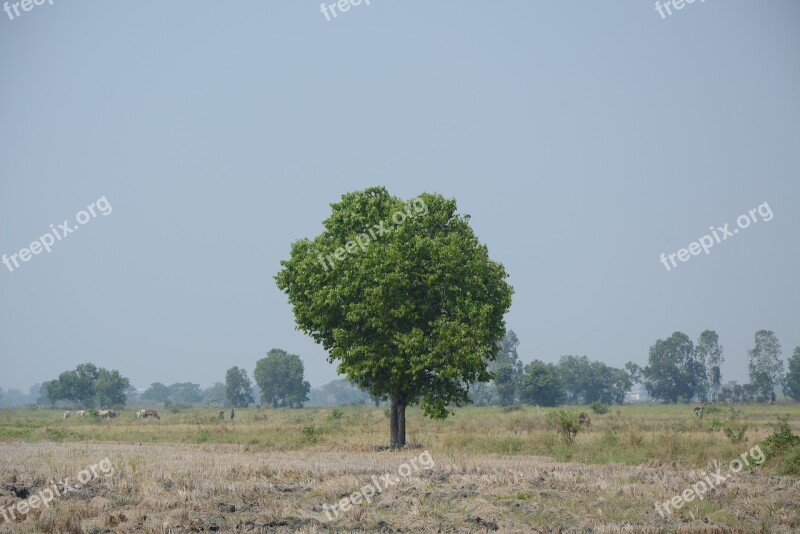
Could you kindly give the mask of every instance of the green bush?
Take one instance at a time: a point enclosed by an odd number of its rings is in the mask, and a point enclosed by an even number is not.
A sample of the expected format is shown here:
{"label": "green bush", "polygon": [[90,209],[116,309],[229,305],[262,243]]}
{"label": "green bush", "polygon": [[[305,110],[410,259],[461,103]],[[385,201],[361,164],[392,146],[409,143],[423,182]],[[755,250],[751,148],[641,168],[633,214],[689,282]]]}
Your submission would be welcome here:
{"label": "green bush", "polygon": [[318,434],[313,424],[304,427],[302,431],[307,440],[313,443],[316,442]]}
{"label": "green bush", "polygon": [[772,434],[766,438],[763,442],[765,452],[770,458],[781,455],[800,445],[800,436],[794,435],[788,422],[788,416],[781,417],[777,416],[778,422],[772,425],[774,429]]}
{"label": "green bush", "polygon": [[549,427],[557,432],[562,438],[566,445],[573,445],[576,436],[580,429],[579,417],[576,413],[563,410],[556,410],[548,413],[546,417],[546,421]]}
{"label": "green bush", "polygon": [[783,460],[780,471],[780,475],[800,476],[800,445],[797,445],[790,449],[789,449]]}
{"label": "green bush", "polygon": [[745,424],[739,425],[733,422],[729,424],[724,426],[722,430],[731,443],[740,443],[746,441],[745,434],[749,426]]}
{"label": "green bush", "polygon": [[595,414],[606,414],[609,410],[609,406],[603,403],[597,401],[590,404],[589,407]]}

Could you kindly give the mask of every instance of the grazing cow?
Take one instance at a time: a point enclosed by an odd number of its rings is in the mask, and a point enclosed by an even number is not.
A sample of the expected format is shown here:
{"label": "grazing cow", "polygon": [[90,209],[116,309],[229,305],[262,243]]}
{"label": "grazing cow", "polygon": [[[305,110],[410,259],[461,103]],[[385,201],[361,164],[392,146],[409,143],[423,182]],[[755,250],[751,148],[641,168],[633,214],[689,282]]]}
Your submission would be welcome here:
{"label": "grazing cow", "polygon": [[704,407],[702,406],[696,406],[694,409],[694,413],[698,418],[702,419],[704,414]]}
{"label": "grazing cow", "polygon": [[117,417],[117,413],[113,410],[100,410],[98,414],[101,418],[113,418]]}
{"label": "grazing cow", "polygon": [[62,417],[62,419],[66,419],[70,417],[71,416],[71,412],[69,411],[65,411]]}
{"label": "grazing cow", "polygon": [[144,410],[143,418],[151,417],[155,417],[156,419],[160,420],[160,417],[156,410],[151,409],[148,409]]}
{"label": "grazing cow", "polygon": [[139,411],[138,409],[136,416],[137,418],[141,418],[145,417],[146,410],[142,409],[140,409]]}
{"label": "grazing cow", "polygon": [[586,414],[584,413],[580,413],[579,416],[579,424],[587,426],[591,426],[591,421],[590,417]]}
{"label": "grazing cow", "polygon": [[224,420],[224,411],[219,411],[218,416],[218,417],[220,420]]}
{"label": "grazing cow", "polygon": [[84,410],[78,410],[80,411],[76,411],[76,416],[81,417],[85,417],[86,415],[86,411]]}

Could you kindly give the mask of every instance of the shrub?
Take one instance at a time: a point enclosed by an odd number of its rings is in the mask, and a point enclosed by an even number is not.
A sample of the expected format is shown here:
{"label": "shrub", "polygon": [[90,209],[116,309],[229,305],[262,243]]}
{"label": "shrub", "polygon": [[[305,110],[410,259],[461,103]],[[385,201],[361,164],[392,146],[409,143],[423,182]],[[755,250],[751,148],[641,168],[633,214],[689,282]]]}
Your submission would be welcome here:
{"label": "shrub", "polygon": [[595,414],[606,414],[609,410],[609,406],[603,403],[597,401],[590,404],[589,407]]}
{"label": "shrub", "polygon": [[794,435],[788,422],[788,416],[782,417],[778,416],[778,422],[773,425],[774,429],[772,434],[763,441],[765,452],[769,457],[779,456],[787,452],[791,449],[800,445],[800,436]]}
{"label": "shrub", "polygon": [[749,426],[745,424],[739,425],[733,422],[729,424],[724,426],[722,430],[731,443],[740,443],[746,441],[745,434]]}
{"label": "shrub", "polygon": [[340,410],[337,408],[333,408],[333,409],[330,415],[328,416],[329,420],[333,421],[337,421],[341,419],[344,413]]}
{"label": "shrub", "polygon": [[313,443],[317,441],[317,433],[315,428],[313,424],[312,425],[308,425],[304,427],[302,432],[307,440]]}
{"label": "shrub", "polygon": [[780,474],[783,475],[800,476],[800,445],[797,445],[790,449],[789,449],[781,465]]}
{"label": "shrub", "polygon": [[564,410],[557,410],[548,413],[546,417],[547,424],[561,436],[566,445],[573,445],[576,436],[580,429],[579,416],[573,412],[568,412]]}

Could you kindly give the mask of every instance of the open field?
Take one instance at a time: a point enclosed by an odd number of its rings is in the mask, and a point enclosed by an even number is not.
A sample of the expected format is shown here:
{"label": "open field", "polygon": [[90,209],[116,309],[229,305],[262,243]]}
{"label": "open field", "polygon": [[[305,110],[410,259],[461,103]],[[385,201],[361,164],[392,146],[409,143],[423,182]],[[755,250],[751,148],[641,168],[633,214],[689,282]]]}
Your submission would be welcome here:
{"label": "open field", "polygon": [[[582,430],[571,447],[545,424],[545,409],[464,408],[446,421],[430,421],[411,409],[408,418],[409,440],[417,447],[397,452],[381,451],[389,432],[384,409],[363,407],[290,410],[254,409],[237,411],[236,420],[217,421],[216,410],[159,411],[162,420],[136,420],[134,410],[124,410],[116,420],[60,419],[62,410],[0,411],[0,493],[0,505],[4,508],[21,500],[13,492],[33,494],[108,457],[116,472],[52,501],[48,510],[34,510],[12,526],[0,518],[0,532],[137,532],[243,531],[330,532],[358,529],[362,532],[545,532],[556,529],[597,532],[792,532],[800,529],[800,479],[778,475],[770,458],[761,466],[744,469],[663,520],[652,505],[681,494],[704,476],[697,471],[717,459],[725,476],[729,462],[747,452],[770,433],[777,415],[788,414],[795,433],[799,433],[800,406],[767,406],[723,407],[700,420],[693,415],[691,405],[663,406],[632,405],[615,408],[605,415],[592,414],[592,425]],[[435,465],[430,469],[417,469],[370,500],[355,505],[330,522],[321,505],[336,503],[380,475],[391,474],[427,450]],[[734,415],[736,425],[747,424],[746,442],[732,443],[722,430]]]}

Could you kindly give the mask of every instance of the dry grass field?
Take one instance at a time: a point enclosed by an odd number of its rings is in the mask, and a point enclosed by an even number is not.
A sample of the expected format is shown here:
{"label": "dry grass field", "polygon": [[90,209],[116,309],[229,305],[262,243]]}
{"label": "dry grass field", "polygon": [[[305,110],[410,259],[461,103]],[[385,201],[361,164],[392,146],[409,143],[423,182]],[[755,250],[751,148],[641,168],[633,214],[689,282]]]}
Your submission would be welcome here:
{"label": "dry grass field", "polygon": [[[777,459],[769,458],[730,477],[728,464],[769,436],[777,416],[789,414],[794,432],[798,434],[799,406],[723,407],[700,420],[693,415],[691,406],[633,406],[618,407],[603,415],[591,414],[592,425],[580,431],[574,444],[567,446],[545,420],[546,409],[464,408],[446,421],[430,421],[411,409],[408,422],[410,449],[388,452],[379,446],[387,441],[388,423],[383,408],[364,407],[290,410],[254,409],[238,411],[234,421],[216,419],[215,410],[160,411],[162,420],[136,420],[133,410],[122,411],[116,420],[60,419],[62,412],[53,410],[0,411],[0,506],[5,510],[107,458],[115,468],[111,476],[94,478],[81,488],[62,492],[48,504],[7,522],[0,514],[0,532],[586,532],[797,532],[800,528],[800,478],[780,475]],[[707,466],[717,459],[727,480],[663,519],[653,506],[679,495],[706,476]],[[335,504],[379,476],[388,474],[399,481],[329,521],[322,504]],[[398,468],[428,450],[434,467],[404,473]],[[743,442],[734,442],[725,434],[724,427],[748,426]]]}

